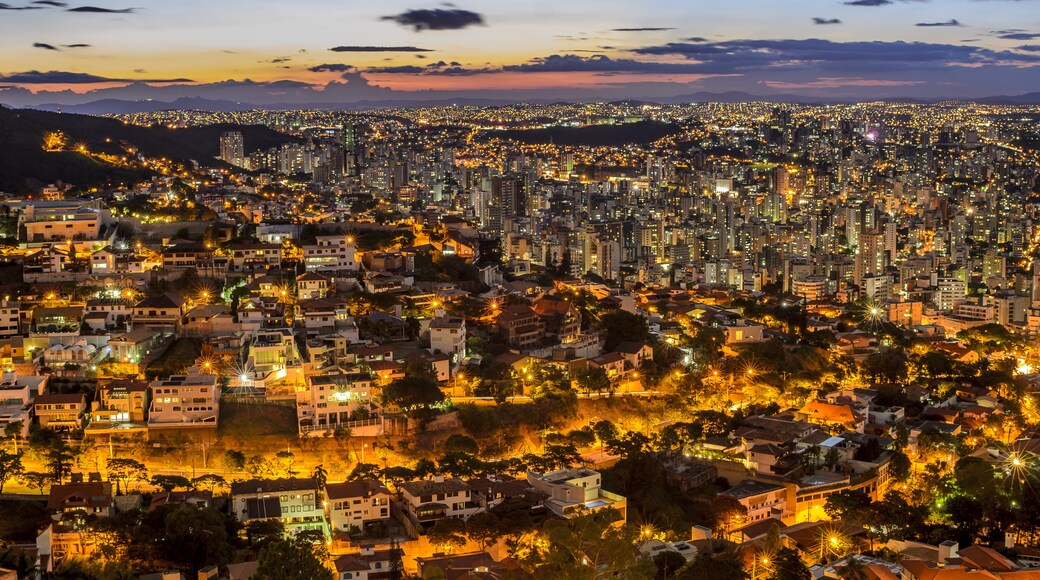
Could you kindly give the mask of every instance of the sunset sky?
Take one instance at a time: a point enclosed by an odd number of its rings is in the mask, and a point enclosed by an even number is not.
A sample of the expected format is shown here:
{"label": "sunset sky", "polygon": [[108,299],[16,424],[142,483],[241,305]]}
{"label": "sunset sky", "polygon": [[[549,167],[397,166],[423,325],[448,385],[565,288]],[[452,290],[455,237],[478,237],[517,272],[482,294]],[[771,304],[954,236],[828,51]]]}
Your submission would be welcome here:
{"label": "sunset sky", "polygon": [[1040,91],[1040,0],[753,0],[678,0],[470,1],[464,4],[311,0],[275,2],[264,0],[127,0],[126,4],[109,0],[10,0],[0,4],[0,103],[79,102],[101,98],[160,99],[194,96],[256,102],[337,102],[415,96],[575,97],[584,95],[647,97],[736,90],[762,95],[966,97]]}

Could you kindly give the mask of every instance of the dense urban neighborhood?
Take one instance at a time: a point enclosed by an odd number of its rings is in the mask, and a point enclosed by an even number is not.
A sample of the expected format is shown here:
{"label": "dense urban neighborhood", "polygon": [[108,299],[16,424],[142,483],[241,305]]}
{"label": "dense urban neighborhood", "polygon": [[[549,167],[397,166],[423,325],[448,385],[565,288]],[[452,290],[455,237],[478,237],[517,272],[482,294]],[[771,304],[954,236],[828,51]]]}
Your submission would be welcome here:
{"label": "dense urban neighborhood", "polygon": [[[1030,106],[960,104],[799,105],[764,103],[662,105],[619,103],[406,108],[375,111],[167,111],[95,117],[0,108],[0,122],[32,124],[39,136],[25,160],[57,159],[65,169],[47,174],[37,160],[2,180],[0,203],[0,578],[288,579],[365,580],[419,578],[1012,580],[1040,577],[1040,109]],[[168,137],[192,131],[214,137],[189,158]]]}

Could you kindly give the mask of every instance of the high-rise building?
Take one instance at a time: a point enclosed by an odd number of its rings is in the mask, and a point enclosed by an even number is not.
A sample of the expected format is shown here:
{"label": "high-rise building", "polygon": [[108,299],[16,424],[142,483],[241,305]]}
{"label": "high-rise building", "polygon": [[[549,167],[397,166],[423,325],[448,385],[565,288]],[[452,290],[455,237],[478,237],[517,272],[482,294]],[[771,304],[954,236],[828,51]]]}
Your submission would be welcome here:
{"label": "high-rise building", "polygon": [[222,133],[219,140],[220,150],[220,159],[230,164],[240,167],[245,167],[245,162],[244,141],[242,133],[238,131],[228,131]]}

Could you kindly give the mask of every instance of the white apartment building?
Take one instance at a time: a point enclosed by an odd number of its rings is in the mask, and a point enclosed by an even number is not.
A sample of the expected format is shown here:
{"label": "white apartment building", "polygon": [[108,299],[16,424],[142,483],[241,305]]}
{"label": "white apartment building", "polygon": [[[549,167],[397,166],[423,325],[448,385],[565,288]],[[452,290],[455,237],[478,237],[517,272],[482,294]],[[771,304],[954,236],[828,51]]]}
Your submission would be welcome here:
{"label": "white apartment building", "polygon": [[292,534],[302,530],[320,530],[327,535],[327,528],[322,497],[316,481],[312,478],[287,478],[289,479],[255,480],[233,483],[231,487],[231,498],[234,516],[243,524],[256,520],[277,520],[283,523],[287,533]]}
{"label": "white apartment building", "polygon": [[338,236],[317,236],[316,240],[317,244],[303,245],[305,267],[307,271],[329,272],[342,271],[359,271],[359,263],[356,256],[356,249],[354,238],[350,236],[336,235]]}
{"label": "white apartment building", "polygon": [[450,357],[452,365],[457,364],[466,357],[466,344],[467,332],[464,318],[449,316],[439,316],[430,323],[430,353],[442,353]]}
{"label": "white apartment building", "polygon": [[308,390],[297,394],[297,408],[300,433],[314,433],[318,434],[344,426],[355,418],[361,408],[371,413],[374,402],[371,391],[373,379],[369,373],[352,373],[336,375],[312,376],[307,378]]}
{"label": "white apartment building", "polygon": [[151,394],[151,402],[148,415],[148,429],[198,427],[217,427],[219,413],[220,391],[216,375],[173,375],[167,379],[154,381],[150,384]]}

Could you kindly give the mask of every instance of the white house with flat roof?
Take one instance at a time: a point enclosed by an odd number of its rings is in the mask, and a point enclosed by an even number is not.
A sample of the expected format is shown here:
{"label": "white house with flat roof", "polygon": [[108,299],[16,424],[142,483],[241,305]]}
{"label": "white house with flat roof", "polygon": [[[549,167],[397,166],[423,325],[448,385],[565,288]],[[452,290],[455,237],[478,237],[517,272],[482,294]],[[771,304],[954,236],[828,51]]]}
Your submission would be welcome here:
{"label": "white house with flat roof", "polygon": [[528,471],[527,478],[529,483],[538,491],[546,495],[545,506],[561,517],[570,517],[571,512],[579,508],[594,510],[610,507],[618,510],[623,521],[627,519],[627,498],[601,489],[601,474],[593,470],[582,468],[569,468],[541,474]]}
{"label": "white house with flat roof", "polygon": [[217,427],[219,413],[220,391],[216,375],[173,375],[166,379],[153,381],[150,385],[151,393],[151,402],[148,414],[148,429],[164,429],[200,427]]}

